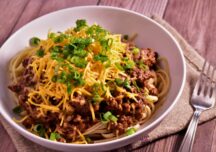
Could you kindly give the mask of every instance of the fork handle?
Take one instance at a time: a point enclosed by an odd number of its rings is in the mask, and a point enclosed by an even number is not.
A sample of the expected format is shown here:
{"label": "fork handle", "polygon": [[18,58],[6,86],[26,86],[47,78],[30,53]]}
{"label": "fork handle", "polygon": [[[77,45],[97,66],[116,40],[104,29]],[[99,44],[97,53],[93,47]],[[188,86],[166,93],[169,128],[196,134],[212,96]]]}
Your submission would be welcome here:
{"label": "fork handle", "polygon": [[197,109],[196,109],[194,113],[190,123],[188,127],[187,131],[183,140],[181,144],[178,152],[191,152],[192,150],[194,139],[198,123],[199,117],[202,111],[203,110]]}

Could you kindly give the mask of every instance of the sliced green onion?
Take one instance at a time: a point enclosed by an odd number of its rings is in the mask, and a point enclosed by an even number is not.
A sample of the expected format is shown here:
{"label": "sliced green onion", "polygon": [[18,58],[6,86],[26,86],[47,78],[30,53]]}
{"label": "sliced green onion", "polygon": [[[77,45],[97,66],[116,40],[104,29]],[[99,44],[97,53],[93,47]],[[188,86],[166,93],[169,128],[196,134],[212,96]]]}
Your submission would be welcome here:
{"label": "sliced green onion", "polygon": [[97,54],[99,55],[95,55],[94,58],[95,61],[99,61],[104,62],[108,60],[108,57],[107,56],[102,54]]}
{"label": "sliced green onion", "polygon": [[52,38],[55,43],[60,43],[64,40],[66,36],[63,34],[61,34],[57,36]]}
{"label": "sliced green onion", "polygon": [[66,49],[65,48],[62,52],[64,56],[64,58],[66,58],[70,55],[70,51]]}
{"label": "sliced green onion", "polygon": [[108,46],[111,47],[113,43],[113,39],[112,38],[108,38]]}
{"label": "sliced green onion", "polygon": [[118,118],[116,116],[112,115],[108,118],[112,121],[115,122],[117,122]]}
{"label": "sliced green onion", "polygon": [[119,86],[123,85],[124,81],[122,79],[118,78],[116,78],[115,81],[118,86]]}
{"label": "sliced green onion", "polygon": [[60,134],[53,132],[50,134],[50,140],[56,141],[57,140],[62,137],[60,135]]}
{"label": "sliced green onion", "polygon": [[54,82],[57,82],[58,77],[56,76],[58,75],[54,75],[52,78],[53,83]]}
{"label": "sliced green onion", "polygon": [[139,93],[141,91],[136,82],[137,81],[132,81],[133,84],[136,88]]}
{"label": "sliced green onion", "polygon": [[44,50],[43,49],[39,49],[38,51],[37,49],[36,55],[39,57],[43,57],[44,55]]}
{"label": "sliced green onion", "polygon": [[67,81],[67,74],[64,70],[63,73],[62,71],[57,80],[57,82],[64,83]]}
{"label": "sliced green onion", "polygon": [[72,91],[72,87],[70,82],[67,82],[67,92],[70,94]]}
{"label": "sliced green onion", "polygon": [[131,135],[135,133],[136,131],[136,129],[134,128],[129,128],[126,132],[127,135]]}
{"label": "sliced green onion", "polygon": [[87,64],[87,61],[83,58],[81,58],[77,56],[73,56],[70,61],[75,64],[75,66],[82,68],[85,68]]}
{"label": "sliced green onion", "polygon": [[145,65],[143,60],[139,60],[141,61],[137,62],[137,64],[139,67],[140,68],[144,71],[149,70],[149,67],[146,65]]}
{"label": "sliced green onion", "polygon": [[81,86],[85,84],[85,83],[84,79],[80,77],[80,78],[75,81],[74,84],[76,86]]}
{"label": "sliced green onion", "polygon": [[80,57],[86,57],[88,53],[87,51],[81,49],[79,50],[74,50],[74,53],[73,54]]}
{"label": "sliced green onion", "polygon": [[92,141],[90,137],[85,137],[86,141],[89,143],[93,142]]}
{"label": "sliced green onion", "polygon": [[135,64],[134,61],[130,60],[126,60],[125,63],[126,64],[122,67],[126,70],[134,68]]}
{"label": "sliced green onion", "polygon": [[109,117],[113,114],[109,111],[106,112],[106,114],[105,112],[103,116],[104,120],[109,120]]}
{"label": "sliced green onion", "polygon": [[[102,48],[102,50],[107,51],[110,47],[109,43],[111,44],[112,43],[109,39],[105,39],[103,38],[99,40],[100,44]],[[109,41],[110,41],[111,42],[109,42]]]}
{"label": "sliced green onion", "polygon": [[104,29],[98,25],[94,25],[90,26],[87,30],[86,33],[93,37],[97,40],[98,40],[98,41],[102,39],[106,36],[108,32]]}
{"label": "sliced green onion", "polygon": [[53,48],[52,46],[51,53],[51,58],[54,60],[59,60],[59,56],[61,51],[59,47],[55,46]]}
{"label": "sliced green onion", "polygon": [[16,114],[20,114],[23,110],[23,108],[19,105],[13,108],[13,112]]}
{"label": "sliced green onion", "polygon": [[50,136],[50,140],[51,140],[55,141],[56,139],[55,133],[51,133]]}
{"label": "sliced green onion", "polygon": [[77,48],[74,50],[83,50],[85,53],[84,49],[95,40],[91,39],[93,38],[77,38],[73,39],[74,40],[70,43],[72,44]]}
{"label": "sliced green onion", "polygon": [[64,62],[64,59],[59,57],[58,56],[55,60],[59,62]]}
{"label": "sliced green onion", "polygon": [[77,80],[78,79],[80,78],[80,73],[76,71],[74,73],[73,79]]}
{"label": "sliced green onion", "polygon": [[121,65],[120,63],[115,63],[115,65],[119,70],[124,71],[124,69]]}
{"label": "sliced green onion", "polygon": [[95,94],[92,99],[94,103],[97,103],[103,100],[103,98],[100,98],[102,97],[98,94]]}
{"label": "sliced green onion", "polygon": [[123,35],[123,39],[126,40],[130,39],[129,38],[129,36],[127,35]]}
{"label": "sliced green onion", "polygon": [[34,129],[35,132],[39,134],[39,136],[44,137],[45,135],[45,129],[43,125],[42,124],[39,124],[35,125],[33,129]]}
{"label": "sliced green onion", "polygon": [[105,68],[107,68],[111,66],[111,61],[109,60],[105,63],[104,67],[105,65]]}
{"label": "sliced green onion", "polygon": [[130,83],[128,79],[126,79],[123,84],[125,88],[130,89],[131,89]]}
{"label": "sliced green onion", "polygon": [[132,53],[136,55],[140,52],[139,48],[134,47],[132,52],[134,52]]}
{"label": "sliced green onion", "polygon": [[109,111],[107,111],[107,112],[103,114],[103,121],[106,122],[110,121],[117,122],[118,118],[115,116]]}
{"label": "sliced green onion", "polygon": [[48,38],[54,39],[52,38],[54,38],[56,34],[54,33],[48,33]]}
{"label": "sliced green onion", "polygon": [[29,42],[30,44],[30,46],[38,46],[40,42],[40,39],[36,37],[32,37]]}
{"label": "sliced green onion", "polygon": [[76,28],[73,30],[77,31],[80,31],[83,27],[87,26],[87,24],[86,20],[82,19],[78,20],[76,22]]}

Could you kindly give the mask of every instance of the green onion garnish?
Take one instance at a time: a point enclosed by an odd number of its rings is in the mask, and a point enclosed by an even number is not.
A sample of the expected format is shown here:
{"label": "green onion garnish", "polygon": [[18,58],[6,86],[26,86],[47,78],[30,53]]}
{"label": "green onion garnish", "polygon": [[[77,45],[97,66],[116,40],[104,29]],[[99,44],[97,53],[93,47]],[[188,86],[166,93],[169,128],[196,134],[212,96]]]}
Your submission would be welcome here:
{"label": "green onion garnish", "polygon": [[87,137],[85,138],[88,143],[91,143],[92,141],[90,137]]}
{"label": "green onion garnish", "polygon": [[140,51],[139,48],[134,47],[132,53],[133,51],[133,54],[137,55],[139,52]]}
{"label": "green onion garnish", "polygon": [[136,82],[137,81],[132,81],[133,84],[136,88],[139,93],[141,91]]}
{"label": "green onion garnish", "polygon": [[103,121],[108,122],[106,121],[110,121],[117,122],[118,118],[115,116],[109,111],[107,111],[107,112],[103,114]]}
{"label": "green onion garnish", "polygon": [[113,115],[112,114],[110,111],[107,111],[103,116],[104,120],[107,120],[105,121],[109,120],[109,117]]}
{"label": "green onion garnish", "polygon": [[80,31],[83,27],[87,26],[87,24],[86,20],[82,19],[78,20],[76,22],[76,28],[73,30],[77,31]]}
{"label": "green onion garnish", "polygon": [[60,43],[65,39],[65,35],[63,34],[61,34],[57,36],[52,38],[55,43]]}
{"label": "green onion garnish", "polygon": [[92,99],[94,103],[97,103],[103,100],[103,98],[101,98],[99,94],[96,93],[93,97]]}
{"label": "green onion garnish", "polygon": [[16,114],[20,114],[23,110],[23,108],[19,105],[13,108],[13,112]]}
{"label": "green onion garnish", "polygon": [[124,69],[121,65],[120,63],[115,63],[115,65],[119,70],[124,71]]}
{"label": "green onion garnish", "polygon": [[130,83],[128,79],[126,79],[123,84],[124,87],[128,89],[131,89]]}
{"label": "green onion garnish", "polygon": [[135,64],[133,60],[128,60],[130,59],[126,60],[125,60],[124,64],[125,63],[123,67],[125,70],[131,69],[134,68]]}
{"label": "green onion garnish", "polygon": [[95,61],[99,61],[104,62],[108,60],[108,57],[107,56],[102,54],[97,54],[99,55],[95,55],[94,58]]}
{"label": "green onion garnish", "polygon": [[129,38],[129,36],[127,35],[123,35],[123,39],[126,40],[130,39]]}
{"label": "green onion garnish", "polygon": [[45,129],[43,125],[42,124],[38,124],[34,126],[34,131],[40,135],[38,136],[44,137],[45,135]]}
{"label": "green onion garnish", "polygon": [[67,92],[70,94],[72,91],[72,87],[70,82],[68,82],[67,85]]}
{"label": "green onion garnish", "polygon": [[32,37],[34,38],[31,38],[29,42],[30,44],[30,46],[38,46],[40,42],[40,39],[36,37]]}
{"label": "green onion garnish", "polygon": [[39,49],[38,51],[37,49],[36,55],[39,57],[43,57],[44,55],[44,50],[43,49]]}
{"label": "green onion garnish", "polygon": [[127,135],[131,135],[135,133],[136,131],[136,129],[135,128],[131,128],[127,130],[126,133]]}
{"label": "green onion garnish", "polygon": [[118,86],[119,86],[123,85],[124,81],[122,79],[118,78],[116,78],[115,81]]}
{"label": "green onion garnish", "polygon": [[56,141],[57,140],[62,137],[60,135],[60,134],[53,132],[50,134],[50,140]]}
{"label": "green onion garnish", "polygon": [[48,38],[54,39],[52,38],[54,38],[56,34],[54,33],[48,33]]}
{"label": "green onion garnish", "polygon": [[73,73],[73,79],[77,80],[78,79],[81,77],[80,73],[76,71]]}
{"label": "green onion garnish", "polygon": [[112,121],[115,122],[117,122],[118,118],[116,116],[112,115],[108,118]]}
{"label": "green onion garnish", "polygon": [[88,51],[82,50],[74,50],[73,55],[75,55],[81,57],[86,57],[88,53],[86,52]]}
{"label": "green onion garnish", "polygon": [[53,83],[54,82],[57,82],[58,77],[56,76],[58,75],[54,75],[52,78]]}
{"label": "green onion garnish", "polygon": [[80,77],[80,78],[75,81],[74,84],[76,86],[81,86],[85,84],[85,83],[84,79]]}
{"label": "green onion garnish", "polygon": [[77,56],[73,56],[70,61],[74,64],[75,64],[76,67],[85,68],[87,64],[87,61],[83,58],[81,58]]}

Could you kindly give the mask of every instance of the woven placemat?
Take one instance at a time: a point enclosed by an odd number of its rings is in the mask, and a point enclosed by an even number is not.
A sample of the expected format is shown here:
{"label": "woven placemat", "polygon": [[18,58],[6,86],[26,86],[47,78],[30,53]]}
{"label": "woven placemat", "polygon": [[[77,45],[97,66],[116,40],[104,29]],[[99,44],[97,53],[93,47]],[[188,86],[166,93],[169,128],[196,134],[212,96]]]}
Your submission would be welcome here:
{"label": "woven placemat", "polygon": [[[182,95],[178,102],[173,109],[168,115],[160,124],[160,125],[147,135],[140,140],[130,146],[130,147],[134,148],[138,147],[147,142],[150,142],[156,139],[176,133],[180,131],[186,127],[192,115],[193,110],[189,103],[190,95],[193,87],[192,87],[200,71],[203,64],[204,60],[182,37],[181,35],[164,20],[155,16],[151,18],[166,28],[176,39],[179,43],[183,50],[186,61],[187,74],[187,78]],[[28,140],[19,134],[13,129],[9,126],[7,122],[0,116],[0,120],[6,130],[10,136],[18,152],[49,152],[54,151],[46,148],[45,148]],[[200,123],[210,120],[216,117],[216,106],[212,109],[202,113],[200,119]],[[125,147],[118,150],[121,151],[125,151]]]}

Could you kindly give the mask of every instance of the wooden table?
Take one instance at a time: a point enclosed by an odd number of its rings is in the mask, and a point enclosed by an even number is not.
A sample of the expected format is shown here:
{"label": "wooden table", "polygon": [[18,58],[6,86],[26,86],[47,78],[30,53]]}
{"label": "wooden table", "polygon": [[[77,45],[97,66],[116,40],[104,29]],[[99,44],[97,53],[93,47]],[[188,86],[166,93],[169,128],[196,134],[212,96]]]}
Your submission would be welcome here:
{"label": "wooden table", "polygon": [[[9,36],[25,24],[38,17],[53,11],[70,7],[86,5],[106,5],[119,7],[129,9],[147,15],[156,14],[162,17],[179,31],[183,36],[201,55],[209,58],[212,62],[216,63],[216,16],[216,0],[0,0],[0,47]],[[193,152],[216,152],[216,119],[212,120],[199,126],[197,132]],[[185,132],[185,131],[180,132],[180,133],[158,140],[147,145],[136,151],[159,152],[175,152],[179,146]],[[1,139],[0,146],[0,152],[12,152],[17,151],[6,132],[0,124],[0,135]]]}

